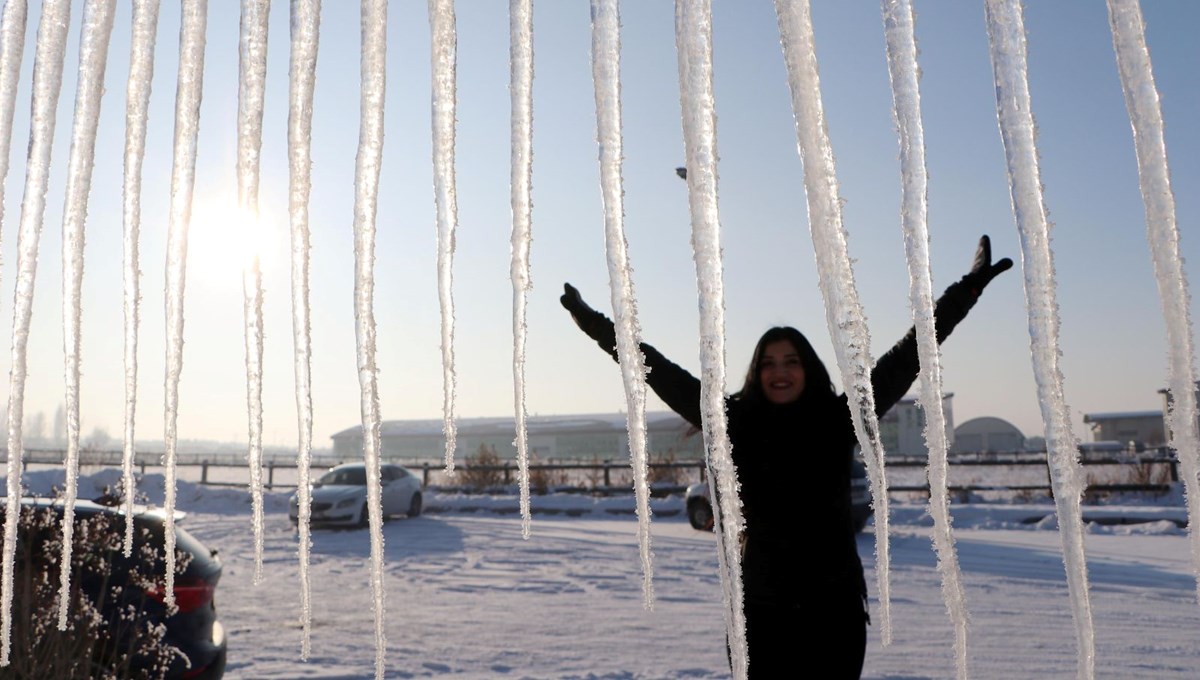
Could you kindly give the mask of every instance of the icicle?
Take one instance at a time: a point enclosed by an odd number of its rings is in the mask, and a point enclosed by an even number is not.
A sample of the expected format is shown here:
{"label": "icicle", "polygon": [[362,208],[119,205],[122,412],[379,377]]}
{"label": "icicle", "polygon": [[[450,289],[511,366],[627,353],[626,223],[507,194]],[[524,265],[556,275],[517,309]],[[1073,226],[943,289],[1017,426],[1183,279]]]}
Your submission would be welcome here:
{"label": "icicle", "polygon": [[1162,113],[1144,33],[1144,25],[1139,4],[1136,0],[1108,0],[1108,8],[1116,55],[1127,107],[1132,124],[1149,241],[1167,329],[1170,390],[1171,399],[1168,408],[1170,447],[1176,451],[1180,464],[1188,510],[1193,570],[1200,597],[1200,531],[1195,528],[1200,522],[1200,434],[1197,430],[1196,376],[1194,343],[1190,312],[1190,292],[1179,249],[1180,236],[1176,222],[1175,205],[1166,153]]}
{"label": "icicle", "polygon": [[[240,214],[254,231],[260,229],[258,202],[259,174],[269,9],[269,0],[242,0],[239,72],[238,160],[237,171]],[[263,539],[262,436],[262,369],[263,339],[262,286],[259,254],[254,252],[249,263],[243,263],[243,286],[249,441],[248,457],[255,546],[255,561],[253,581],[257,586],[262,579]]]}
{"label": "icicle", "polygon": [[1078,442],[1071,428],[1069,409],[1063,397],[1063,379],[1058,364],[1058,318],[1053,260],[1049,242],[1050,226],[1044,206],[1037,155],[1035,127],[1028,88],[1025,34],[1020,0],[986,0],[986,17],[996,89],[998,118],[1006,156],[1013,208],[1020,234],[1033,364],[1043,421],[1045,426],[1050,468],[1078,646],[1078,677],[1093,678],[1095,656],[1091,609],[1089,599],[1081,510],[1082,474],[1078,464]]}
{"label": "icicle", "polygon": [[452,269],[457,221],[457,208],[455,172],[456,76],[456,32],[453,0],[428,0],[431,31],[433,163],[437,220],[437,253],[438,287],[441,315],[441,346],[443,365],[443,429],[445,437],[445,473],[454,475],[454,453],[456,445],[454,330],[454,318]]}
{"label": "icicle", "polygon": [[361,109],[360,134],[355,173],[354,237],[355,241],[355,306],[357,361],[361,391],[361,408],[364,462],[366,467],[369,517],[371,538],[371,569],[370,580],[374,602],[376,651],[376,677],[382,680],[385,672],[386,645],[384,625],[383,547],[379,451],[380,445],[380,409],[377,381],[375,326],[373,307],[375,227],[379,175],[382,156],[386,66],[386,0],[362,0]]}
{"label": "icicle", "polygon": [[513,285],[513,356],[516,445],[519,476],[519,501],[522,520],[522,537],[528,539],[531,533],[530,487],[525,391],[525,355],[527,328],[526,313],[528,292],[531,288],[530,268],[532,156],[532,85],[533,77],[532,0],[511,0],[510,5],[511,189],[511,202],[513,216],[510,275]]}
{"label": "icicle", "polygon": [[23,447],[21,430],[27,369],[27,346],[30,327],[39,240],[43,221],[57,106],[61,87],[63,62],[70,11],[70,0],[44,0],[39,24],[33,73],[33,95],[29,152],[17,245],[18,255],[14,297],[7,439],[6,515],[3,550],[3,580],[0,586],[0,667],[10,663],[14,579],[13,575],[20,503]]}
{"label": "icicle", "polygon": [[207,0],[187,0],[182,7],[179,66],[178,71],[169,216],[167,240],[165,317],[166,321],[165,426],[165,498],[164,502],[166,578],[164,594],[167,608],[174,607],[175,548],[176,454],[177,437],[178,389],[182,367],[184,319],[183,309],[186,274],[187,243],[195,169],[203,75]]}
{"label": "icicle", "polygon": [[19,77],[25,42],[25,33],[27,25],[27,0],[8,0],[5,4],[0,20],[0,224],[4,220],[4,183],[7,177],[12,133],[12,127]]}
{"label": "icicle", "polygon": [[308,215],[310,187],[312,108],[319,34],[320,0],[297,0],[292,3],[289,112],[288,131],[290,194],[292,312],[299,439],[297,462],[299,476],[298,493],[299,566],[301,589],[302,660],[307,661],[310,653],[312,609],[309,568],[311,541],[311,503],[310,470],[313,419],[311,381],[311,349],[309,283],[309,257],[310,245]]}
{"label": "icicle", "polygon": [[799,149],[803,163],[805,190],[808,203],[809,223],[815,251],[828,325],[857,437],[871,482],[875,521],[877,586],[879,594],[881,640],[885,646],[891,643],[888,506],[883,446],[880,437],[870,376],[873,362],[869,354],[870,339],[865,317],[858,299],[842,219],[834,159],[825,124],[809,2],[805,0],[775,0],[793,104]]}
{"label": "icicle", "polygon": [[723,265],[717,197],[716,146],[716,124],[712,67],[711,5],[707,0],[675,0],[675,25],[682,122],[685,145],[693,253],[697,280],[700,314],[701,410],[709,483],[718,522],[718,559],[721,570],[725,621],[734,677],[746,679],[748,668],[740,557],[738,537],[743,527],[739,486],[728,437],[725,407],[725,377]]}
{"label": "icicle", "polygon": [[123,202],[124,245],[123,272],[125,402],[123,457],[123,490],[126,522],[123,553],[127,557],[131,556],[134,536],[133,507],[136,488],[133,472],[135,452],[135,426],[137,375],[137,346],[139,323],[140,277],[139,246],[141,184],[149,101],[153,71],[153,60],[160,0],[134,0],[132,18],[130,71],[127,83],[126,136],[124,159]]}
{"label": "icicle", "polygon": [[645,366],[640,347],[640,332],[626,238],[624,233],[621,167],[623,142],[621,129],[619,15],[617,0],[591,0],[592,33],[592,62],[596,104],[602,194],[605,211],[605,236],[612,306],[614,311],[617,345],[627,402],[627,426],[639,524],[638,535],[643,572],[643,602],[646,609],[654,609],[653,556],[650,543],[650,513],[647,468],[645,409]]}
{"label": "icicle", "polygon": [[61,558],[58,629],[65,632],[70,601],[70,584],[74,513],[77,489],[79,429],[79,388],[81,353],[81,306],[87,202],[93,168],[96,132],[98,124],[109,40],[116,0],[88,0],[85,5],[79,53],[79,70],[63,219],[62,257],[64,342],[67,434],[65,469],[66,484],[62,527],[63,539]]}
{"label": "icicle", "polygon": [[914,13],[911,0],[882,0],[890,78],[894,100],[894,112],[899,136],[903,194],[902,201],[902,223],[910,281],[909,297],[913,312],[920,362],[919,403],[926,417],[924,436],[929,454],[928,477],[930,492],[930,510],[935,529],[933,538],[947,611],[955,630],[954,646],[957,674],[960,679],[968,678],[967,653],[968,614],[951,524],[947,483],[948,469],[945,415],[943,411],[940,357],[936,339],[927,218],[927,175],[924,154],[923,124],[921,117],[917,50],[914,29]]}

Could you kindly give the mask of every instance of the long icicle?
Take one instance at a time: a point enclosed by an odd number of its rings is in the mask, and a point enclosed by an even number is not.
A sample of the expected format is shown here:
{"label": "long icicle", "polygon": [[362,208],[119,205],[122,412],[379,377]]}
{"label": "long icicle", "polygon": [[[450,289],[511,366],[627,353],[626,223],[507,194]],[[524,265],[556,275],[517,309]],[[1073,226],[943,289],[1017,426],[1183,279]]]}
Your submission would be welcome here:
{"label": "long icicle", "polygon": [[601,186],[605,217],[605,237],[611,297],[616,333],[616,346],[626,395],[628,442],[633,473],[637,513],[639,519],[638,538],[643,574],[643,605],[648,610],[654,607],[653,566],[649,524],[650,514],[647,468],[645,411],[646,371],[640,347],[640,334],[624,224],[623,190],[621,172],[623,154],[622,145],[620,85],[620,20],[617,0],[591,0],[592,33],[592,65],[597,117]]}
{"label": "long icicle", "polygon": [[22,425],[27,367],[27,349],[31,318],[39,241],[42,229],[58,100],[61,89],[63,64],[70,13],[70,0],[45,0],[39,22],[33,73],[33,95],[29,150],[17,245],[18,255],[14,297],[7,439],[6,512],[3,549],[3,579],[0,585],[0,667],[10,664],[15,551],[20,504],[23,448]]}
{"label": "long icicle", "polygon": [[701,379],[701,412],[711,496],[716,499],[718,556],[723,593],[723,610],[734,678],[747,678],[749,663],[746,641],[739,543],[738,539],[743,527],[739,486],[728,435],[725,407],[725,376],[723,264],[717,192],[718,188],[715,103],[713,86],[711,0],[675,0],[675,32],[680,89],[681,117],[685,147],[694,262],[698,290]]}
{"label": "long icicle", "polygon": [[9,154],[11,146],[12,128],[19,78],[25,43],[28,10],[26,0],[7,0],[0,16],[0,223],[3,223],[4,211],[4,186],[9,168]]}
{"label": "long icicle", "polygon": [[312,600],[309,568],[311,543],[311,499],[310,476],[313,417],[311,381],[311,339],[309,287],[310,271],[310,234],[308,209],[311,185],[311,135],[316,63],[319,39],[320,0],[293,0],[292,5],[288,139],[289,161],[289,212],[291,247],[292,314],[298,431],[297,465],[299,478],[297,491],[299,544],[298,551],[301,594],[301,659],[307,661],[311,650]]}
{"label": "long icicle", "polygon": [[249,262],[243,262],[243,311],[244,317],[249,441],[248,456],[255,550],[253,583],[257,585],[262,581],[263,537],[262,428],[263,291],[257,235],[261,229],[258,204],[260,155],[266,67],[269,9],[269,0],[242,0],[239,51],[239,95],[237,161],[238,205],[241,218],[247,221],[255,246]]}
{"label": "long icicle", "polygon": [[869,353],[870,339],[865,317],[858,298],[842,217],[834,158],[824,117],[809,0],[775,0],[792,97],[799,151],[803,162],[805,191],[808,203],[809,224],[815,251],[828,326],[835,352],[843,386],[846,391],[855,431],[871,482],[875,524],[876,577],[879,595],[881,640],[885,646],[891,643],[888,504],[884,457],[870,376],[873,363]]}
{"label": "long icicle", "polygon": [[456,446],[456,379],[454,349],[454,315],[452,270],[457,222],[457,206],[455,172],[456,78],[457,40],[453,0],[428,0],[431,31],[431,54],[432,74],[431,113],[435,199],[437,218],[437,273],[441,320],[441,348],[443,367],[443,430],[445,438],[445,473],[454,475],[454,453]]}
{"label": "long icicle", "polygon": [[528,441],[526,421],[525,370],[527,326],[527,295],[532,286],[530,274],[532,157],[532,137],[533,31],[532,0],[510,0],[510,17],[511,185],[512,226],[510,276],[513,287],[513,352],[515,431],[519,485],[519,502],[522,521],[522,537],[528,539],[531,533],[531,516]]}
{"label": "long icicle", "polygon": [[1133,131],[1149,243],[1167,331],[1170,395],[1167,416],[1169,424],[1170,447],[1175,450],[1181,467],[1188,514],[1193,574],[1197,581],[1197,594],[1200,598],[1200,484],[1200,436],[1197,413],[1195,352],[1190,310],[1190,291],[1180,252],[1180,240],[1166,151],[1161,107],[1145,37],[1144,24],[1138,0],[1108,0],[1108,11],[1120,76]]}
{"label": "long icicle", "polygon": [[1083,478],[1078,459],[1078,442],[1071,428],[1069,409],[1063,395],[1063,377],[1059,368],[1059,321],[1053,260],[1050,244],[1050,225],[1044,203],[1027,75],[1026,41],[1020,0],[985,0],[986,18],[995,83],[999,125],[1006,157],[1013,210],[1020,235],[1033,365],[1049,454],[1049,465],[1078,646],[1078,678],[1091,678],[1094,674],[1095,650],[1083,539],[1081,504]]}
{"label": "long icicle", "polygon": [[122,466],[123,492],[126,521],[123,552],[126,557],[131,556],[134,536],[133,509],[136,486],[134,475],[137,374],[137,347],[140,322],[140,267],[139,256],[141,184],[156,34],[160,4],[159,0],[134,0],[132,12],[130,63],[126,97],[126,136],[124,154],[123,199],[123,286],[125,399]]}
{"label": "long icicle", "polygon": [[375,669],[378,680],[385,676],[386,642],[384,631],[385,591],[383,583],[383,519],[381,505],[380,466],[380,409],[376,360],[376,329],[373,310],[375,227],[379,176],[382,157],[386,76],[386,0],[362,0],[361,95],[360,136],[355,169],[354,239],[355,245],[355,284],[354,288],[357,362],[361,392],[360,399],[363,436],[363,453],[367,476],[368,507],[371,539],[371,569],[370,578],[374,607],[376,648]]}
{"label": "long icicle", "polygon": [[174,607],[176,467],[177,427],[179,384],[183,362],[184,305],[188,230],[191,217],[203,77],[207,0],[185,0],[182,7],[179,64],[178,68],[169,215],[167,241],[165,315],[166,322],[165,415],[165,491],[164,495],[166,580],[164,594],[168,608]]}
{"label": "long icicle", "polygon": [[894,101],[894,112],[899,137],[902,180],[902,202],[901,217],[910,282],[909,298],[913,313],[921,368],[918,401],[927,419],[924,434],[928,452],[929,510],[934,522],[933,540],[942,581],[942,594],[955,634],[954,643],[957,677],[963,680],[968,677],[967,652],[968,616],[962,579],[952,531],[947,482],[948,473],[946,423],[943,407],[940,356],[936,339],[927,211],[927,176],[921,107],[913,6],[911,0],[882,0],[890,79]]}
{"label": "long icicle", "polygon": [[58,629],[66,632],[71,593],[70,588],[75,500],[77,496],[80,420],[81,307],[84,258],[85,226],[94,159],[95,143],[109,42],[116,0],[88,0],[85,4],[80,42],[76,100],[64,203],[62,249],[63,315],[67,436],[66,458],[64,462],[66,482],[62,528]]}

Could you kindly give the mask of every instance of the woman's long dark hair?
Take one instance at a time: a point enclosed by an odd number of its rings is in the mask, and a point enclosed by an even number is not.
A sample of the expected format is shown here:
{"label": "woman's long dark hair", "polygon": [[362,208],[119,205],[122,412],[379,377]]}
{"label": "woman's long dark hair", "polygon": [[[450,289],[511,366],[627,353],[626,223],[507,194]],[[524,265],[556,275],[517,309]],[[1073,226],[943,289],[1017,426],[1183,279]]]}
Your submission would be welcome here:
{"label": "woman's long dark hair", "polygon": [[760,369],[763,355],[767,346],[777,341],[787,341],[796,349],[805,372],[805,389],[802,396],[807,398],[836,397],[829,373],[809,342],[801,332],[792,327],[772,327],[763,334],[757,344],[742,389],[734,396],[750,402],[766,402],[760,379]]}

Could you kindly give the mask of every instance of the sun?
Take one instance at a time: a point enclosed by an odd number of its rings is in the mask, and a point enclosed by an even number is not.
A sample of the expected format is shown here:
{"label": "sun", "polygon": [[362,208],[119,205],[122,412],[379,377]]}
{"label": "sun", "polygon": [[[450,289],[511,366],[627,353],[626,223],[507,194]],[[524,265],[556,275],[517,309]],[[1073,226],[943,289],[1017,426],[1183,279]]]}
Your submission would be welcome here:
{"label": "sun", "polygon": [[273,222],[266,213],[261,211],[257,219],[248,211],[241,209],[232,199],[194,202],[188,237],[187,271],[190,280],[194,276],[211,285],[222,286],[241,286],[244,274],[257,262],[260,270],[265,272],[273,262],[271,243],[274,233]]}

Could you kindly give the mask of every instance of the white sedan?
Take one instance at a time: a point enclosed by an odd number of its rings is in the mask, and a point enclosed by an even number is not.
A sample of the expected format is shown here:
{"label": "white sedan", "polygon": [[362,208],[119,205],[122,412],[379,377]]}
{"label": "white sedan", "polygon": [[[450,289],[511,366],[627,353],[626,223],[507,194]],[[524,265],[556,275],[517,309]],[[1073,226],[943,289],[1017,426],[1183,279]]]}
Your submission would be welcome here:
{"label": "white sedan", "polygon": [[[315,525],[343,525],[364,526],[368,524],[366,467],[364,463],[348,463],[331,468],[312,485],[311,523]],[[392,515],[420,516],[422,510],[422,487],[420,478],[401,466],[392,464],[382,464],[380,468],[382,513],[385,518]],[[293,525],[298,523],[298,493],[293,493],[289,503],[289,518]]]}

